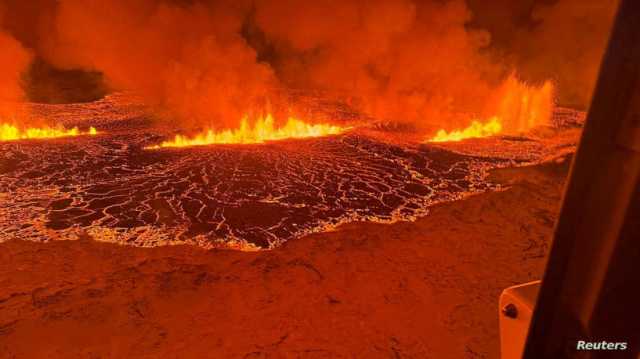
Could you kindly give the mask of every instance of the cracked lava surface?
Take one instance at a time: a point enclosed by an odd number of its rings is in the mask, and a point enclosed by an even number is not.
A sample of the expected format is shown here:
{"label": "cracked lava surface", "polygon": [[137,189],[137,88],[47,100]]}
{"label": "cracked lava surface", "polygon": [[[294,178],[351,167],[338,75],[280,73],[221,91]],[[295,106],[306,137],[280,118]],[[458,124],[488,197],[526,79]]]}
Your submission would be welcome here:
{"label": "cracked lava surface", "polygon": [[470,194],[500,189],[499,185],[487,180],[488,171],[494,168],[537,163],[574,150],[584,113],[560,108],[555,115],[556,127],[548,133],[529,137],[502,137],[441,144],[403,143],[383,140],[357,129],[341,135],[299,140],[288,140],[255,145],[226,145],[154,150],[143,149],[171,135],[149,121],[142,109],[124,95],[114,95],[93,103],[66,105],[34,105],[32,110],[53,121],[67,125],[95,126],[102,134],[98,136],[27,141],[0,142],[0,241],[16,238],[38,241],[76,239],[86,235],[96,240],[143,246],[152,246],[187,243],[209,248],[222,247],[249,250],[272,248],[286,241],[315,232],[331,230],[342,223],[357,221],[391,222],[414,219],[428,214],[429,205],[459,199]]}

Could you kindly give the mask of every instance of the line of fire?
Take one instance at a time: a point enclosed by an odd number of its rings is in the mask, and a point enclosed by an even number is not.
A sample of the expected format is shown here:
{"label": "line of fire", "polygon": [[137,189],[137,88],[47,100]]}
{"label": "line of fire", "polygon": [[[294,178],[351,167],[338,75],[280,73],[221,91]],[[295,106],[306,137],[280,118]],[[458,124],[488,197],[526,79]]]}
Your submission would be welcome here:
{"label": "line of fire", "polygon": [[640,257],[638,82],[640,58],[640,7],[634,0],[317,0],[0,0],[0,358],[638,358],[640,351],[638,261]]}

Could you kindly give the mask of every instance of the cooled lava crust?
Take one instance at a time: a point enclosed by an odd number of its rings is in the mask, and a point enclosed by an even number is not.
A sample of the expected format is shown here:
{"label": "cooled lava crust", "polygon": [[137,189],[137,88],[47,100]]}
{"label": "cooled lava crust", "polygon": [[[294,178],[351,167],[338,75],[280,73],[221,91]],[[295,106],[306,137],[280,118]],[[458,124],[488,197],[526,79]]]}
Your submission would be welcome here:
{"label": "cooled lava crust", "polygon": [[[455,200],[471,194],[500,188],[486,179],[489,169],[535,162],[574,146],[578,136],[565,136],[551,146],[543,140],[527,138],[505,138],[447,145],[409,144],[381,140],[356,129],[343,135],[251,145],[222,145],[152,150],[143,149],[169,136],[140,109],[121,96],[111,96],[104,100],[85,105],[34,105],[34,111],[52,120],[70,125],[96,126],[102,134],[97,136],[9,142],[0,142],[0,241],[15,238],[41,241],[90,237],[94,239],[143,246],[189,243],[205,247],[230,247],[240,249],[266,249],[313,232],[331,230],[341,223],[353,221],[372,221],[389,222],[414,219],[426,214],[429,206],[439,202]],[[577,127],[571,121],[579,121],[581,113],[566,110],[557,114],[564,128]]]}

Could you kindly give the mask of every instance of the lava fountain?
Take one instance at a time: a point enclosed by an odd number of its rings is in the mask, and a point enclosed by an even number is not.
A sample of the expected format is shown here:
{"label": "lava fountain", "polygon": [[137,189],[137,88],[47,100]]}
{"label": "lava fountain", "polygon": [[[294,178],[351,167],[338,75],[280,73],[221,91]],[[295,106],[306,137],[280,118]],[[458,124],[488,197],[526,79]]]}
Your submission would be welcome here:
{"label": "lava fountain", "polygon": [[459,141],[471,138],[479,138],[493,136],[499,134],[503,128],[500,119],[496,117],[494,117],[484,124],[476,120],[473,121],[471,125],[464,129],[460,130],[454,130],[450,132],[441,129],[427,142],[448,142]]}
{"label": "lava fountain", "polygon": [[471,124],[466,128],[447,131],[443,129],[438,130],[434,136],[430,138],[425,142],[453,142],[473,138],[489,137],[504,133],[509,134],[518,134],[526,132],[536,127],[549,125],[551,120],[554,106],[554,86],[549,80],[539,86],[529,85],[517,79],[515,74],[506,79],[501,88],[497,93],[497,103],[491,111],[494,115],[484,122],[476,118],[472,119]]}
{"label": "lava fountain", "polygon": [[286,123],[280,127],[275,126],[273,116],[269,114],[265,117],[260,117],[251,126],[247,115],[242,119],[239,128],[231,130],[231,129],[218,132],[210,129],[191,137],[178,134],[171,140],[162,142],[161,144],[147,147],[147,149],[156,149],[170,147],[181,147],[200,146],[216,144],[254,144],[287,139],[318,137],[341,134],[350,128],[327,124],[311,124],[290,116]]}
{"label": "lava fountain", "polygon": [[12,124],[4,123],[0,125],[0,141],[6,141],[32,139],[41,139],[67,137],[72,137],[76,136],[89,135],[93,136],[98,134],[97,130],[93,127],[91,127],[85,131],[80,130],[77,126],[70,129],[67,129],[62,126],[58,126],[52,127],[50,126],[32,127],[21,128]]}

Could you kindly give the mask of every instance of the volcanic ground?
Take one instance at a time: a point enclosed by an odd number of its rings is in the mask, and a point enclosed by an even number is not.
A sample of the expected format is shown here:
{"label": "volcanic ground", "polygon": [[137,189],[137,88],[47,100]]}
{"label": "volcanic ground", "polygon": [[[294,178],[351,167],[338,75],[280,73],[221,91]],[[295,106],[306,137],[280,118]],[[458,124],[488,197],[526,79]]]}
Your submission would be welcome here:
{"label": "volcanic ground", "polygon": [[565,109],[556,109],[553,127],[542,129],[526,137],[502,137],[436,145],[398,140],[403,134],[385,132],[372,126],[354,129],[342,135],[253,145],[222,145],[152,150],[144,149],[172,135],[171,130],[150,119],[143,108],[126,95],[113,95],[95,103],[64,105],[31,105],[31,111],[38,116],[67,126],[96,127],[101,134],[96,136],[0,142],[0,241],[16,238],[40,241],[89,237],[97,240],[142,246],[188,243],[208,248],[228,247],[246,250],[272,248],[284,242],[310,233],[330,230],[343,223],[357,221],[391,222],[415,219],[428,214],[428,207],[436,203],[455,200],[471,194],[500,189],[499,185],[488,180],[488,171],[495,168],[529,164],[548,160],[574,150],[584,113]]}

